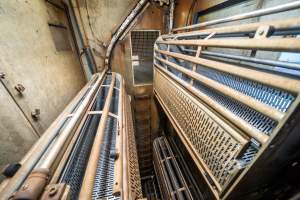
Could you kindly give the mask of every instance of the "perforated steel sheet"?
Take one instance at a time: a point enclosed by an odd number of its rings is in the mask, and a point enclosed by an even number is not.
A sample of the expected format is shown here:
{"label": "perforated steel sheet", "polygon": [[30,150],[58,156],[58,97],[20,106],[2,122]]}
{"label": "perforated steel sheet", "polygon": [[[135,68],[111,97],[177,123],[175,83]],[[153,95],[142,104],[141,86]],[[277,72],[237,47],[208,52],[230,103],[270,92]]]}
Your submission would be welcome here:
{"label": "perforated steel sheet", "polygon": [[111,154],[115,152],[115,147],[117,128],[117,119],[112,117],[109,117],[106,124],[104,139],[102,144],[101,149],[99,160],[97,168],[97,171],[94,184],[93,193],[92,195],[93,199],[121,199],[118,197],[113,196],[112,191],[113,193],[114,175],[114,161],[115,161],[114,157],[110,156]]}
{"label": "perforated steel sheet", "polygon": [[220,186],[220,190],[223,190],[226,185],[231,181],[239,170],[240,170],[237,165],[237,160],[242,153],[243,145],[231,135],[233,130],[225,128],[214,119],[219,118],[212,113],[207,111],[204,105],[202,105],[173,81],[169,80],[155,69],[155,84],[154,86],[160,100],[161,100],[165,107],[172,116],[174,121],[180,128],[184,137],[186,138],[196,152],[199,159],[205,166],[210,174],[212,179],[215,180],[216,184]]}

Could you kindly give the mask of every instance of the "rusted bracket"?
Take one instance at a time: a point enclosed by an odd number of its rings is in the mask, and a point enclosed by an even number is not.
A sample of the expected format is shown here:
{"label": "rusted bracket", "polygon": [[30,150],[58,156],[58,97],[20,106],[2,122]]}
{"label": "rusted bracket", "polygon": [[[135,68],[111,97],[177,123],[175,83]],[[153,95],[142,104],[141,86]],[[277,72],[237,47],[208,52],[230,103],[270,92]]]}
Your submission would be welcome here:
{"label": "rusted bracket", "polygon": [[10,200],[21,200],[25,199],[30,200],[65,200],[69,199],[70,191],[70,186],[64,183],[56,184],[51,184],[47,185],[49,178],[49,170],[47,169],[39,169],[32,171],[23,185],[17,192],[10,197]]}
{"label": "rusted bracket", "polygon": [[59,183],[61,184],[51,184],[47,186],[45,190],[40,199],[41,200],[65,200],[70,199],[70,186],[64,183]]}
{"label": "rusted bracket", "polygon": [[28,177],[25,182],[19,190],[14,194],[12,196],[10,199],[15,200],[24,200],[22,199],[34,200],[39,199],[39,198],[43,192],[48,182],[49,176],[49,170],[47,169],[36,169],[38,170],[33,170]]}

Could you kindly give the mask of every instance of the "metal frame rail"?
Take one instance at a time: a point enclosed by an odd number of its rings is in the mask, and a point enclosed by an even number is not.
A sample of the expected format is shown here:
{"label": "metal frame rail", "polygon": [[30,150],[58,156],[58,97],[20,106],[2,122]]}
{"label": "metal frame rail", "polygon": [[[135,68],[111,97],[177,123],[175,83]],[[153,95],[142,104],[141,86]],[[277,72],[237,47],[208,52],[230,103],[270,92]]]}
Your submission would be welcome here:
{"label": "metal frame rail", "polygon": [[[135,139],[133,129],[130,103],[126,93],[123,81],[121,76],[115,73],[104,73],[97,74],[85,87],[66,110],[52,126],[50,131],[44,134],[55,134],[51,141],[46,140],[50,136],[42,136],[43,140],[39,140],[32,149],[22,161],[23,166],[19,169],[23,173],[25,166],[28,173],[27,177],[18,175],[19,171],[10,179],[4,182],[2,188],[1,199],[7,199],[11,196],[15,199],[25,198],[42,199],[49,198],[64,199],[68,196],[72,199],[97,199],[101,198],[116,199],[131,199],[142,198],[141,185],[140,181]],[[25,163],[34,158],[38,161],[29,169]],[[48,145],[40,155],[36,150],[40,150]],[[10,190],[13,185],[16,190]],[[54,197],[52,190],[56,191]],[[20,182],[20,185],[15,185]]]}
{"label": "metal frame rail", "polygon": [[59,150],[68,143],[68,139],[71,137],[83,116],[85,111],[94,95],[102,80],[105,73],[104,71],[102,74],[95,74],[91,79],[70,103],[65,109],[33,146],[29,151],[23,158],[19,163],[21,166],[19,170],[15,173],[13,177],[8,178],[1,183],[0,189],[0,199],[7,199],[16,191],[22,186],[32,170],[34,170],[40,161],[43,157],[47,157],[47,161],[46,159],[48,170],[53,163],[54,159],[58,159]]}
{"label": "metal frame rail", "polygon": [[[236,21],[237,17],[229,17],[229,19],[202,23],[204,24],[175,29],[174,31],[187,31],[179,33],[160,36],[155,44],[154,63],[154,90],[155,94],[179,135],[181,139],[194,159],[207,184],[217,199],[229,197],[237,186],[245,182],[239,180],[250,180],[251,168],[258,167],[271,167],[272,156],[268,147],[275,143],[288,137],[285,127],[286,123],[290,131],[298,127],[294,120],[299,103],[300,81],[296,75],[300,68],[299,64],[272,59],[263,52],[273,52],[273,58],[284,52],[293,52],[298,53],[300,49],[300,39],[294,36],[300,33],[300,18],[228,26],[192,31],[188,30],[231,21]],[[300,0],[295,2],[251,13],[247,13],[237,19],[242,19],[291,10],[300,7]],[[272,175],[276,173],[276,169],[271,169],[263,182],[268,181]],[[285,151],[286,146],[282,145],[277,150]],[[261,161],[267,154],[270,158],[266,161]],[[265,56],[257,59],[255,55]],[[241,190],[235,194],[243,194]],[[256,188],[259,184],[252,186]]]}
{"label": "metal frame rail", "polygon": [[154,140],[153,144],[153,148],[154,166],[158,181],[161,194],[165,200],[176,199],[182,200],[189,199],[189,200],[193,199],[187,184],[180,169],[172,150],[165,137],[159,137]]}

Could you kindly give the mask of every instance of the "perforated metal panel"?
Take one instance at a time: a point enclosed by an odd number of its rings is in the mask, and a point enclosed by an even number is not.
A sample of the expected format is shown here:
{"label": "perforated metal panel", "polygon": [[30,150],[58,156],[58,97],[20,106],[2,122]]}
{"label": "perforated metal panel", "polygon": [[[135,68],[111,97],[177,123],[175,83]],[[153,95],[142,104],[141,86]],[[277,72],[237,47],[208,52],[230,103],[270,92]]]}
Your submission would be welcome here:
{"label": "perforated metal panel", "polygon": [[284,112],[288,109],[291,104],[295,99],[295,95],[285,91],[268,86],[264,85],[260,83],[245,79],[229,74],[224,73],[219,71],[206,68],[201,66],[197,66],[197,72],[206,76],[211,79],[230,87],[245,94],[258,100],[279,110]]}
{"label": "perforated metal panel", "polygon": [[167,79],[160,71],[155,70],[155,90],[159,98],[176,123],[182,131],[183,137],[186,137],[187,141],[192,145],[192,147],[196,152],[199,159],[211,175],[211,177],[220,188],[222,191],[226,185],[231,181],[239,170],[240,170],[237,165],[237,158],[241,155],[243,148],[242,144],[231,135],[234,130],[226,128],[216,121],[217,116],[207,110],[204,105],[202,105],[173,81]]}
{"label": "perforated metal panel", "polygon": [[94,186],[93,191],[93,196],[92,194],[93,199],[101,199],[105,198],[110,200],[113,199],[121,199],[118,197],[113,196],[112,191],[113,193],[114,175],[114,163],[115,159],[113,156],[109,156],[115,152],[115,147],[117,128],[117,119],[112,117],[109,117],[106,124],[104,139],[102,144],[101,149],[99,160],[97,168],[97,172],[95,178]]}
{"label": "perforated metal panel", "polygon": [[127,108],[126,111],[127,111],[126,116],[127,139],[128,143],[128,155],[127,153],[129,164],[129,181],[131,193],[131,197],[134,198],[142,198],[142,192],[140,176],[138,159],[137,150],[134,132],[132,117],[131,106],[127,96],[125,98],[125,104]]}

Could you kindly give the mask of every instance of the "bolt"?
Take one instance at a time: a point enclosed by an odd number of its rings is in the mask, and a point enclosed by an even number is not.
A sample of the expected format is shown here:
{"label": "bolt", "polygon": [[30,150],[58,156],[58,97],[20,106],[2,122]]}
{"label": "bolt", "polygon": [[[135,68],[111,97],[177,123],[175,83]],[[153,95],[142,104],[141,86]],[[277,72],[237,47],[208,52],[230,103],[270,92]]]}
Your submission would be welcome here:
{"label": "bolt", "polygon": [[0,73],[0,78],[3,79],[5,78],[5,73],[1,72]]}
{"label": "bolt", "polygon": [[258,31],[259,36],[260,35],[263,35],[264,34],[264,30],[262,29]]}
{"label": "bolt", "polygon": [[22,188],[22,190],[27,190],[28,189],[28,185],[26,183]]}
{"label": "bolt", "polygon": [[31,115],[33,119],[37,120],[39,117],[40,113],[40,109],[35,109],[35,110],[31,112]]}
{"label": "bolt", "polygon": [[57,192],[57,188],[56,187],[52,187],[49,192],[49,196],[54,196]]}
{"label": "bolt", "polygon": [[25,91],[25,87],[21,84],[17,84],[15,87],[15,88],[20,94],[24,92]]}

